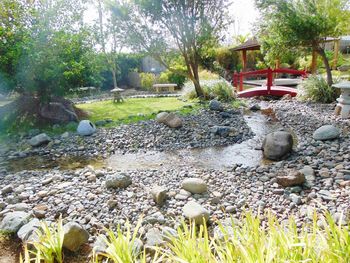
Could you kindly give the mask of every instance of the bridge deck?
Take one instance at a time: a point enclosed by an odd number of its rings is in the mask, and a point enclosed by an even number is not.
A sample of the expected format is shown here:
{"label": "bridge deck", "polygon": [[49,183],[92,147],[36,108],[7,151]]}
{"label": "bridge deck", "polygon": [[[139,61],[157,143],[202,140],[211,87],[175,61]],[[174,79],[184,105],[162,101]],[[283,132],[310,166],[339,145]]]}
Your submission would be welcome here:
{"label": "bridge deck", "polygon": [[[298,78],[278,78],[273,80],[273,84],[277,86],[295,86],[299,85],[302,81],[302,79]],[[267,81],[266,79],[262,79],[258,80],[244,80],[243,82],[244,84],[257,86],[266,85]]]}
{"label": "bridge deck", "polygon": [[250,88],[249,89],[242,91],[238,92],[238,97],[245,97],[264,96],[276,96],[281,97],[287,94],[290,94],[294,98],[297,94],[297,89],[289,87],[279,86],[272,86],[270,91],[269,93],[266,86],[260,86],[262,87]]}

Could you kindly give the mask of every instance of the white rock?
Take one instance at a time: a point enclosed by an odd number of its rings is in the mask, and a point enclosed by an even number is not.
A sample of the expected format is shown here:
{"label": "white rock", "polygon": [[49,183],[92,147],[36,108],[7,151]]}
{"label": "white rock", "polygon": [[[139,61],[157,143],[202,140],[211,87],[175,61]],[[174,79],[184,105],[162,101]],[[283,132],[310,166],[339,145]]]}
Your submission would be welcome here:
{"label": "white rock", "polygon": [[202,179],[198,178],[188,178],[182,181],[182,188],[194,194],[199,194],[203,193],[207,191],[207,186],[205,182]]}
{"label": "white rock", "polygon": [[94,134],[96,132],[96,128],[94,124],[91,121],[87,120],[81,120],[77,128],[77,130],[78,134],[84,136],[88,136]]}
{"label": "white rock", "polygon": [[6,214],[6,215],[3,219],[0,225],[0,230],[5,231],[3,232],[15,233],[25,224],[27,223],[30,217],[30,215],[29,214],[22,211],[17,211]]}
{"label": "white rock", "polygon": [[190,220],[192,220],[197,224],[202,224],[207,222],[209,218],[209,211],[196,202],[192,201],[189,201],[183,208],[183,212],[184,216]]}

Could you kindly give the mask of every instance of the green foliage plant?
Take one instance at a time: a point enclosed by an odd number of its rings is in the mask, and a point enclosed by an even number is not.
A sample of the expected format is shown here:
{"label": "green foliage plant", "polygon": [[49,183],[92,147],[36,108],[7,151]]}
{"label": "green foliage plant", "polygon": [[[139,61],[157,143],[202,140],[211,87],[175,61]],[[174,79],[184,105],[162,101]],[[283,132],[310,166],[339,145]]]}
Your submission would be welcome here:
{"label": "green foliage plant", "polygon": [[153,86],[156,82],[157,78],[156,78],[155,74],[151,73],[147,73],[143,72],[144,73],[140,73],[141,84],[141,88],[145,90],[151,90]]}
{"label": "green foliage plant", "polygon": [[339,95],[339,94],[336,89],[329,86],[327,82],[323,77],[314,75],[311,75],[301,83],[298,87],[298,98],[303,101],[307,101],[307,100],[315,102],[326,103],[330,103],[335,101],[335,100]]}

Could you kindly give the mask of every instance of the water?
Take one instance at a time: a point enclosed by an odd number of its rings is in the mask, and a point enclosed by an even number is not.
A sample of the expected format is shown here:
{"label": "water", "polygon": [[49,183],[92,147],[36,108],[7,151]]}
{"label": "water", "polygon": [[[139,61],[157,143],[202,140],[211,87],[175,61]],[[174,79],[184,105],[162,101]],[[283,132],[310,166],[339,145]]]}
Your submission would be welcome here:
{"label": "water", "polygon": [[251,113],[244,116],[248,125],[256,135],[252,138],[239,144],[228,146],[213,147],[192,149],[187,149],[164,152],[156,152],[156,151],[125,154],[118,153],[111,156],[107,161],[107,165],[118,170],[133,170],[156,169],[162,168],[171,169],[189,166],[194,168],[213,169],[218,169],[229,168],[237,164],[248,166],[265,165],[270,162],[265,160],[260,149],[264,135],[281,128],[280,124],[275,121],[271,121],[271,117],[258,113]]}
{"label": "water", "polygon": [[57,169],[65,170],[68,169],[72,170],[82,168],[88,165],[93,165],[96,169],[107,166],[117,170],[137,170],[158,169],[162,168],[169,169],[177,169],[183,167],[190,167],[202,169],[222,169],[229,168],[237,164],[248,166],[267,165],[271,162],[264,159],[260,149],[264,136],[270,132],[278,130],[282,126],[275,120],[273,111],[268,109],[257,113],[247,112],[244,117],[248,125],[255,134],[254,137],[241,143],[228,146],[176,150],[167,152],[162,152],[152,151],[124,154],[120,153],[116,153],[106,160],[98,159],[89,159],[82,157],[77,157],[67,156],[52,160],[48,160],[46,156],[32,156],[8,161],[6,167],[8,171],[15,172],[26,170]]}

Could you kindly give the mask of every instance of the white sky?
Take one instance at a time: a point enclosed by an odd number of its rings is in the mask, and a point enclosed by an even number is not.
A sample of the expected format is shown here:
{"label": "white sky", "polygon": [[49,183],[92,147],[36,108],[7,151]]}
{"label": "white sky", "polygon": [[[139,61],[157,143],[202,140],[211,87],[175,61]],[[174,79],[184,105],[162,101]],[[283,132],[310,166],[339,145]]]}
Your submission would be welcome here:
{"label": "white sky", "polygon": [[[231,43],[234,37],[234,36],[241,35],[252,34],[253,24],[259,17],[259,12],[255,7],[254,0],[233,0],[233,3],[229,11],[230,15],[235,19],[235,23],[231,25],[227,31],[227,43]],[[90,5],[87,11],[84,19],[88,22],[98,18],[97,9],[92,5]]]}

